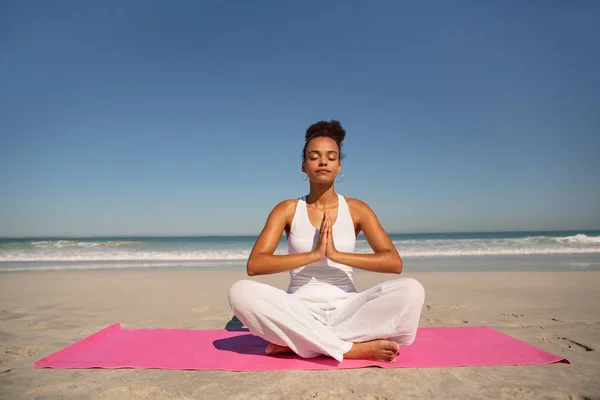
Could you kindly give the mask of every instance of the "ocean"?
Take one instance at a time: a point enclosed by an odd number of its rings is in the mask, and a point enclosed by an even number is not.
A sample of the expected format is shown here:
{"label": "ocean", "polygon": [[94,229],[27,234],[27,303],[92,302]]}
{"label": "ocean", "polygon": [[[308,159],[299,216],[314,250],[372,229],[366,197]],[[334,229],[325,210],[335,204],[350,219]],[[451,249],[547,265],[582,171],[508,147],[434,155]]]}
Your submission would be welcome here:
{"label": "ocean", "polygon": [[[159,268],[164,269],[243,269],[256,237],[252,236],[194,236],[170,237],[54,237],[0,238],[0,272],[50,270],[137,269]],[[600,270],[600,231],[548,231],[544,232],[493,232],[394,234],[390,236],[403,259],[405,271],[468,271],[491,270]],[[361,234],[357,240],[356,252],[368,253],[372,250]],[[285,254],[287,250],[287,240],[283,235],[275,254]]]}

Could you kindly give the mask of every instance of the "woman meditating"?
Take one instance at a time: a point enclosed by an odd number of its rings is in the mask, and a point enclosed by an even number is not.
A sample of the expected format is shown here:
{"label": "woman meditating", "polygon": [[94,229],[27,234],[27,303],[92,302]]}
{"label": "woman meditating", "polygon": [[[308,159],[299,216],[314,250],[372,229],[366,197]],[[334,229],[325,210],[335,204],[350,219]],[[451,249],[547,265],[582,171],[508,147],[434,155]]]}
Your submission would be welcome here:
{"label": "woman meditating", "polygon": [[[335,192],[334,185],[337,175],[341,173],[341,147],[346,133],[338,121],[322,121],[308,127],[303,154],[302,171],[310,182],[310,193],[299,199],[284,200],[273,208],[250,254],[247,264],[247,273],[251,276],[290,271],[291,279],[287,291],[252,280],[242,280],[233,284],[229,292],[229,304],[234,314],[251,332],[269,342],[265,352],[270,355],[292,352],[307,358],[326,355],[340,361],[344,359],[365,359],[394,362],[400,346],[411,344],[415,337],[424,300],[424,289],[419,282],[411,278],[403,278],[386,281],[362,292],[357,292],[353,283],[352,267],[375,272],[401,274],[402,261],[396,249],[369,206],[360,200],[347,198]],[[354,254],[356,237],[362,231],[374,253],[370,254]],[[284,230],[288,240],[288,255],[278,255],[274,253]]]}

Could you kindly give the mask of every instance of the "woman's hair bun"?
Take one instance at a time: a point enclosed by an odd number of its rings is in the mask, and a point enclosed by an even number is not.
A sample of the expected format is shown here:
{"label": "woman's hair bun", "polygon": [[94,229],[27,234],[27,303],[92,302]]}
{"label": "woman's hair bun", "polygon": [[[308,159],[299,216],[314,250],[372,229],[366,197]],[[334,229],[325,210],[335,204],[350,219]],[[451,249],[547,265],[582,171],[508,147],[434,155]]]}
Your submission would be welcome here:
{"label": "woman's hair bun", "polygon": [[345,137],[346,133],[339,121],[335,120],[328,121],[320,121],[310,126],[307,130],[305,136],[306,142],[308,142],[312,139],[316,137],[324,136],[329,137],[338,143],[340,148]]}

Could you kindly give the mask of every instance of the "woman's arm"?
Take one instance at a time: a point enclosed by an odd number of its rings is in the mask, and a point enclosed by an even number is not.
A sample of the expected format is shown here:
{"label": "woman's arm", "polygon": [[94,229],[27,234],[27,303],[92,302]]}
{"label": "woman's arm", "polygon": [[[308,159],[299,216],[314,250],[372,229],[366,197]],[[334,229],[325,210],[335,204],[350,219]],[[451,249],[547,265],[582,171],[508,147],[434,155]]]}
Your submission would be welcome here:
{"label": "woman's arm", "polygon": [[375,254],[362,254],[338,252],[335,248],[333,241],[333,235],[329,235],[330,240],[327,247],[328,253],[327,257],[333,261],[353,267],[374,272],[391,273],[401,274],[403,265],[400,255],[387,234],[384,230],[375,214],[367,204],[359,200],[353,199],[348,199],[348,205],[354,211],[353,216],[357,221],[357,225],[364,234],[367,241],[373,250]]}
{"label": "woman's arm", "polygon": [[[285,200],[277,205],[271,212],[262,231],[259,236],[250,254],[247,264],[247,272],[248,276],[271,274],[285,271],[300,267],[317,261],[325,256],[326,234],[327,230],[324,230],[323,238],[314,250],[310,252],[287,255],[273,255],[280,240],[286,225],[287,217],[295,210],[296,200]],[[322,224],[322,227],[325,223],[325,218]]]}

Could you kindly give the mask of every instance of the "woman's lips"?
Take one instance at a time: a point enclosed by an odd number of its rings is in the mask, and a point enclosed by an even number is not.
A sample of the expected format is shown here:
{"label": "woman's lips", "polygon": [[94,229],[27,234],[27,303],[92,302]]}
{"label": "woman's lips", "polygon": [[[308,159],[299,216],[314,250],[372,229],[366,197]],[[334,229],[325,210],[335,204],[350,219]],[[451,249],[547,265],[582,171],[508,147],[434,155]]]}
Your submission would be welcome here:
{"label": "woman's lips", "polygon": [[316,170],[315,172],[318,174],[331,173],[329,172],[331,171],[327,170],[321,169],[323,170]]}

